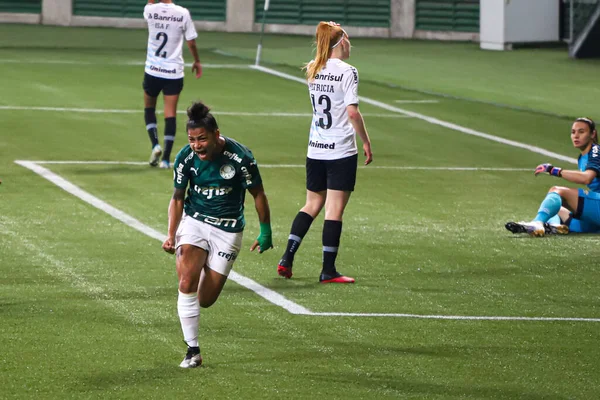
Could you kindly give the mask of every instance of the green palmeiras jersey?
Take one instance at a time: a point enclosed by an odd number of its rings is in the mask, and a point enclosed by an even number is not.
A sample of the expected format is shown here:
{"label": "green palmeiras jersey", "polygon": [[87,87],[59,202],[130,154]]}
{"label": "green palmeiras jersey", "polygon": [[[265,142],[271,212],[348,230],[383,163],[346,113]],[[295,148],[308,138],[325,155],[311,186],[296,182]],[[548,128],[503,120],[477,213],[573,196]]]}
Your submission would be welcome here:
{"label": "green palmeiras jersey", "polygon": [[228,232],[242,232],[245,225],[244,212],[244,205],[246,189],[259,185],[262,181],[256,161],[252,153],[248,148],[232,139],[222,136],[225,140],[225,145],[222,152],[209,161],[202,161],[195,153],[188,144],[178,153],[173,164],[174,172],[174,188],[188,189],[184,205],[184,210],[186,214],[198,220],[208,223]]}

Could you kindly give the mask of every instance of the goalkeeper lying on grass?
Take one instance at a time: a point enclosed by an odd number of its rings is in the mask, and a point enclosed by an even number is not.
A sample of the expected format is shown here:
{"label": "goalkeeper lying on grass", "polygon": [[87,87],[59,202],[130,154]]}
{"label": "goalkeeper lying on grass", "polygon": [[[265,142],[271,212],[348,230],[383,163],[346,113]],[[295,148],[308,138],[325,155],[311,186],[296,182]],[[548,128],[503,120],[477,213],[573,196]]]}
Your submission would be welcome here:
{"label": "goalkeeper lying on grass", "polygon": [[573,183],[586,185],[587,189],[552,186],[539,208],[537,216],[530,222],[509,222],[504,226],[513,233],[527,233],[533,236],[543,236],[547,234],[566,234],[570,232],[585,233],[600,233],[600,147],[595,123],[590,118],[579,118],[574,121],[571,131],[571,139],[575,148],[579,149],[581,154],[578,159],[578,170],[564,170],[551,164],[540,164],[535,171],[535,175],[546,173],[555,177],[564,179]]}

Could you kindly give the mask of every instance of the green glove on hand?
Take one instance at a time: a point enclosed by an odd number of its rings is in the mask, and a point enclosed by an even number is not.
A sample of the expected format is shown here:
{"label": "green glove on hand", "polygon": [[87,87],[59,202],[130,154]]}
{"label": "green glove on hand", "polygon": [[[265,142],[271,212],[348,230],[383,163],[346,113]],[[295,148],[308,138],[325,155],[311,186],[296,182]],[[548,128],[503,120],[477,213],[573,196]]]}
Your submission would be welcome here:
{"label": "green glove on hand", "polygon": [[272,232],[270,223],[260,223],[260,233],[256,240],[252,250],[258,245],[259,247],[259,253],[262,253],[268,249],[273,248],[272,239]]}

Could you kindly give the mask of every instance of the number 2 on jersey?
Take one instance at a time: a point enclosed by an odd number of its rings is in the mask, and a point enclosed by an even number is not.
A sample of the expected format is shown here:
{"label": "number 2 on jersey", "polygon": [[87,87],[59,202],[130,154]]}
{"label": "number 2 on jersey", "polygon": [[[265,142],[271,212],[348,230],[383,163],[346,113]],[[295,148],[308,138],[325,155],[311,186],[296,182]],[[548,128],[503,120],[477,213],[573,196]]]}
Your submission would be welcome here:
{"label": "number 2 on jersey", "polygon": [[[318,100],[318,105],[323,107],[322,113],[326,115],[326,120],[320,117],[318,122],[319,126],[323,129],[327,129],[331,128],[332,124],[332,116],[330,112],[331,110],[331,102],[330,98],[326,95],[321,95]],[[312,103],[313,107],[313,110],[316,114],[317,110],[316,107],[316,103],[314,94],[311,94]]]}
{"label": "number 2 on jersey", "polygon": [[159,32],[156,36],[156,40],[161,40],[162,38],[162,42],[155,53],[156,56],[159,57],[165,58],[168,56],[167,55],[166,51],[162,52],[162,55],[161,52],[162,50],[166,45],[168,41],[168,35],[164,32]]}

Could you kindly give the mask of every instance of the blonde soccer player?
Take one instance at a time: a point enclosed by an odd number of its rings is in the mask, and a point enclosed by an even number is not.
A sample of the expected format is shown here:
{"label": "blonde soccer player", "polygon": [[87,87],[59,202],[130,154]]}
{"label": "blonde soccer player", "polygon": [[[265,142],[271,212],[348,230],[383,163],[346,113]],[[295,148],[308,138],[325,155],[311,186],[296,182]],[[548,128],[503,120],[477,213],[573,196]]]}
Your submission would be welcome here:
{"label": "blonde soccer player", "polygon": [[294,258],[304,237],[317,215],[325,207],[325,219],[322,232],[323,260],[319,281],[323,283],[354,283],[355,279],[343,275],[337,271],[336,263],[342,230],[342,219],[345,208],[355,187],[358,157],[356,135],[360,137],[366,165],[370,164],[373,159],[370,139],[359,109],[358,87],[359,79],[357,69],[344,61],[350,57],[351,47],[349,36],[341,26],[334,22],[320,22],[316,29],[316,57],[305,66],[309,89],[309,96],[313,110],[313,116],[310,128],[306,164],[306,202],[293,221],[286,249],[277,266],[278,275],[291,279]]}
{"label": "blonde soccer player", "polygon": [[180,365],[183,369],[197,367],[203,364],[198,339],[200,308],[210,307],[218,299],[241,248],[243,231],[245,226],[244,203],[246,190],[253,196],[260,226],[260,234],[251,246],[250,251],[257,249],[261,253],[273,247],[269,206],[256,160],[247,147],[230,138],[221,135],[216,120],[202,102],[195,102],[188,110],[187,134],[189,143],[176,156],[174,164],[174,193],[168,208],[168,236],[162,246],[165,251],[176,254],[176,267],[179,280],[179,291],[177,307],[184,338],[188,346],[186,356]]}
{"label": "blonde soccer player", "polygon": [[[176,115],[179,96],[183,89],[184,65],[182,54],[182,48],[184,38],[194,59],[192,70],[196,78],[200,78],[202,70],[195,41],[197,34],[190,13],[186,8],[176,5],[170,0],[160,0],[156,3],[152,0],[144,8],[143,14],[148,26],[148,36],[147,55],[143,82],[144,98],[144,115],[146,127],[151,143],[151,153],[149,162],[150,166],[158,166],[160,158],[160,168],[170,168],[170,157],[176,133]],[[162,91],[164,102],[164,149],[159,145],[156,112],[157,98]]]}

